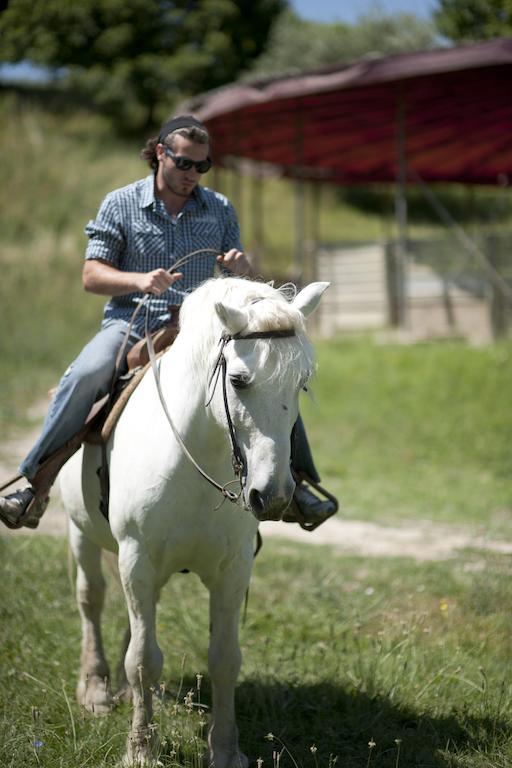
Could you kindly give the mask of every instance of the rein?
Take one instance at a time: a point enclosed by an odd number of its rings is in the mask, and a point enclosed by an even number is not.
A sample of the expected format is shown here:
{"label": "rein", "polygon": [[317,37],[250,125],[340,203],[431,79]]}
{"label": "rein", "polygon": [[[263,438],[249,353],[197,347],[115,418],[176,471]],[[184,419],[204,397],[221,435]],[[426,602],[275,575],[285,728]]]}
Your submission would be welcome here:
{"label": "rein", "polygon": [[[235,429],[230,412],[226,389],[227,366],[224,354],[224,349],[228,341],[242,339],[262,339],[291,337],[296,335],[294,330],[275,330],[249,333],[245,335],[240,334],[223,334],[220,340],[220,350],[215,363],[209,385],[215,379],[213,390],[207,405],[211,402],[219,376],[222,374],[223,399],[232,449],[232,462],[234,474],[239,479],[240,490],[237,494],[226,487],[235,481],[228,481],[223,486],[206,473],[191,454],[174,424],[170,415],[161,386],[159,369],[153,343],[149,329],[149,310],[146,305],[145,332],[148,354],[157,390],[165,416],[178,443],[188,459],[203,478],[226,498],[235,504],[243,493],[242,480],[245,468],[245,464],[236,435]],[[134,321],[139,312],[153,294],[144,295],[133,313],[122,345],[117,356],[114,381],[120,368]],[[177,261],[167,272],[171,274],[190,259],[200,254],[207,253],[219,254],[216,249],[208,248],[202,248],[189,253]]]}
{"label": "rein", "polygon": [[219,377],[221,375],[224,406],[231,444],[232,452],[232,463],[234,474],[239,479],[240,491],[235,493],[226,487],[235,481],[228,481],[223,486],[206,473],[191,454],[174,424],[170,415],[161,386],[160,374],[154,347],[148,327],[148,313],[146,313],[146,339],[149,357],[158,394],[167,420],[178,443],[188,459],[203,478],[226,498],[235,504],[243,493],[242,479],[244,475],[245,464],[237,438],[229,407],[226,382],[227,376],[227,365],[224,350],[227,344],[232,340],[253,339],[263,339],[292,337],[296,335],[294,330],[279,330],[256,332],[245,334],[223,334],[219,342],[220,350],[215,362],[211,376],[209,380],[209,386],[214,380],[214,386],[206,406],[210,405]]}
{"label": "rein", "polygon": [[[154,295],[150,293],[146,293],[139,302],[131,316],[127,330],[121,346],[116,357],[115,369],[112,381],[112,388],[114,385],[123,361],[125,352],[134,322],[139,312],[147,303],[149,299]],[[208,248],[202,248],[193,251],[180,258],[170,268],[165,271],[170,275],[177,271],[181,266],[194,257],[200,254],[209,253],[219,255],[218,249]],[[147,306],[146,309],[146,336],[148,335],[147,328]]]}
{"label": "rein", "polygon": [[213,397],[219,376],[222,376],[222,385],[224,406],[232,448],[232,460],[233,470],[236,476],[241,476],[245,468],[245,464],[236,435],[236,433],[229,408],[226,383],[227,375],[227,365],[224,350],[228,342],[234,340],[257,339],[288,338],[296,335],[295,330],[270,330],[272,331],[253,332],[246,334],[239,333],[235,334],[229,334],[225,333],[221,336],[220,343],[220,350],[215,362],[209,382],[209,388],[215,378],[214,385],[209,398],[205,406],[209,405]]}

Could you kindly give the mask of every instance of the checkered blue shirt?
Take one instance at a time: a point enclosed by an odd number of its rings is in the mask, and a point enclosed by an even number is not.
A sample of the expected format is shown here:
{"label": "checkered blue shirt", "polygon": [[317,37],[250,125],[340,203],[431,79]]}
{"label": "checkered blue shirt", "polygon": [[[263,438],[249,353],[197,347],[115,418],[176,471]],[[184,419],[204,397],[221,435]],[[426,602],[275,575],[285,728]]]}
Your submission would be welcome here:
{"label": "checkered blue shirt", "polygon": [[[226,197],[207,188],[198,186],[176,219],[170,216],[160,198],[156,198],[154,192],[154,176],[150,175],[127,186],[109,193],[102,202],[96,218],[87,224],[85,231],[89,238],[85,259],[102,259],[125,272],[148,272],[158,268],[168,269],[179,259],[198,248],[212,248],[219,253],[235,248],[241,250],[239,224],[233,207]],[[150,329],[155,330],[170,321],[169,305],[180,305],[187,294],[212,275],[216,262],[216,254],[207,253],[196,256],[179,268],[184,277],[159,297],[149,299],[150,315]],[[105,306],[104,319],[122,319],[129,321],[142,293],[131,293],[111,298]],[[143,336],[145,308],[135,319],[134,330]]]}

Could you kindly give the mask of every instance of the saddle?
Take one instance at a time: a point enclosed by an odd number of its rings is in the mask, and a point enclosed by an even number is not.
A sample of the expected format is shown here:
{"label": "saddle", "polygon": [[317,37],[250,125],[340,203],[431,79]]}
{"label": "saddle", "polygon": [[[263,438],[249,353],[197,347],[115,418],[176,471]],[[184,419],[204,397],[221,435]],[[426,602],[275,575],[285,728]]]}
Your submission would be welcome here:
{"label": "saddle", "polygon": [[[61,468],[81,446],[84,442],[104,446],[108,440],[112,431],[129,399],[150,366],[147,339],[142,339],[133,346],[127,356],[128,371],[113,382],[111,392],[103,397],[94,404],[83,427],[60,448],[42,462],[32,482],[35,495],[25,514],[41,516],[49,502],[49,493]],[[178,332],[178,311],[173,313],[173,322],[152,334],[152,340],[158,358],[173,344]],[[108,497],[108,470],[105,464],[105,453],[103,449],[104,459],[98,472],[103,500],[102,511],[106,512],[105,508]]]}

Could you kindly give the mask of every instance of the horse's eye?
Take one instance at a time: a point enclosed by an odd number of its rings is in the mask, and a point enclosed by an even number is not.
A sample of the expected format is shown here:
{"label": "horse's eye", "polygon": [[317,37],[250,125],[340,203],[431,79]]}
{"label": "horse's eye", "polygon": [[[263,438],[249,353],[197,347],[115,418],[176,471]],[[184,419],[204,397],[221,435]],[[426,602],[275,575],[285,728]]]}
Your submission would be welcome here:
{"label": "horse's eye", "polygon": [[230,377],[230,381],[232,385],[235,389],[247,389],[250,383],[250,378],[246,376],[242,375],[234,375]]}

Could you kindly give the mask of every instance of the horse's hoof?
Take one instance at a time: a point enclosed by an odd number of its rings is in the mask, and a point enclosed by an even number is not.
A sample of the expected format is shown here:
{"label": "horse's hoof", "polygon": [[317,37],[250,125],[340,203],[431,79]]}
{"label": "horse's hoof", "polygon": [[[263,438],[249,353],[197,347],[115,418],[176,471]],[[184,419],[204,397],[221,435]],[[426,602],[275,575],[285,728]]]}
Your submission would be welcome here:
{"label": "horse's hoof", "polygon": [[228,757],[218,757],[215,760],[215,757],[211,756],[208,764],[210,768],[248,768],[249,764],[249,760],[247,756],[239,750],[235,754],[231,753]]}
{"label": "horse's hoof", "polygon": [[94,676],[80,681],[77,687],[77,700],[86,710],[95,716],[104,716],[108,714],[113,710],[114,702],[108,683],[108,679],[103,679],[97,676]]}
{"label": "horse's hoof", "polygon": [[119,765],[119,768],[157,768],[163,765],[158,759],[159,747],[160,742],[157,734],[153,731],[148,733],[146,738],[138,733],[136,737],[130,736],[128,739],[126,752],[124,757]]}
{"label": "horse's hoof", "polygon": [[127,703],[131,703],[133,697],[133,693],[130,685],[127,683],[119,688],[113,696],[114,703],[123,702]]}

